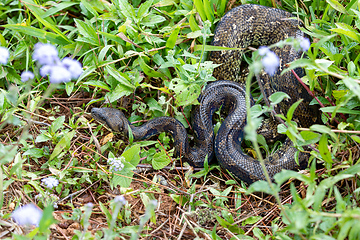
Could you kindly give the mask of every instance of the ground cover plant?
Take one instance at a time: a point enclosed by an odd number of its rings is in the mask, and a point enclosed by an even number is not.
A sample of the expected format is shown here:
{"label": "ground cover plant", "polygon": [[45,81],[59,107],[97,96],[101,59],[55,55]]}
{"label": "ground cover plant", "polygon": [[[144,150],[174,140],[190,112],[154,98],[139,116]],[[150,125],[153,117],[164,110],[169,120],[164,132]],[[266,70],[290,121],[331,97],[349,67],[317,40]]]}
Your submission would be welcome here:
{"label": "ground cover plant", "polygon": [[[0,5],[0,191],[0,238],[15,239],[136,239],[148,238],[181,239],[360,239],[359,179],[360,109],[359,63],[360,53],[360,4],[357,0],[341,1],[332,0],[300,1],[291,0],[275,1],[156,0],[76,1],[15,1],[1,0]],[[191,130],[189,124],[192,107],[205,84],[216,79],[211,75],[215,65],[207,60],[208,51],[214,50],[209,46],[217,22],[230,9],[244,3],[253,3],[280,8],[292,13],[304,23],[303,31],[309,36],[312,45],[293,39],[278,44],[294,44],[306,51],[305,57],[292,63],[289,69],[301,66],[306,70],[306,75],[302,80],[314,96],[314,105],[320,102],[323,124],[317,124],[307,129],[297,127],[291,120],[292,115],[282,116],[286,125],[279,125],[279,131],[286,134],[300,146],[311,144],[312,150],[307,169],[301,172],[284,171],[275,176],[275,182],[259,181],[249,186],[235,179],[217,165],[205,165],[204,169],[194,169],[174,158],[172,140],[167,134],[139,142],[111,132],[93,120],[89,113],[92,107],[107,106],[121,108],[131,122],[139,125],[154,117],[163,116],[175,117]],[[260,150],[266,155],[276,150],[282,142],[269,145],[255,135],[255,125],[247,127],[248,137],[244,147],[249,154],[258,155]],[[259,66],[264,67],[259,51],[248,50],[244,61],[250,63],[250,74],[256,73]],[[260,91],[255,80],[247,89],[262,106]],[[257,104],[249,117],[270,110]],[[280,101],[284,94],[273,96],[272,102]],[[219,113],[215,129],[221,124],[222,117]]]}

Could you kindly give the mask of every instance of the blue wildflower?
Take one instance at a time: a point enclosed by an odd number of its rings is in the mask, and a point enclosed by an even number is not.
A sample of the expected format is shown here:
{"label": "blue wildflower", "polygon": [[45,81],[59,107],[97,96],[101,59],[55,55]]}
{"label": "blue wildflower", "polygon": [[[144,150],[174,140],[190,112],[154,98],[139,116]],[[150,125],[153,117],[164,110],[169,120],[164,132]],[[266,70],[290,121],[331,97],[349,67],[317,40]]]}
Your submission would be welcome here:
{"label": "blue wildflower", "polygon": [[40,75],[43,77],[45,77],[51,73],[52,66],[50,65],[45,65],[41,67],[40,70]]}
{"label": "blue wildflower", "polygon": [[114,172],[114,171],[116,172],[121,171],[124,167],[124,163],[122,162],[126,159],[122,156],[119,158],[110,158],[108,159],[108,163],[110,166],[110,170]]}
{"label": "blue wildflower", "polygon": [[81,64],[81,63],[76,60],[70,59],[72,58],[65,57],[62,61],[62,63],[67,70],[71,73],[71,77],[72,79],[76,79],[82,74],[83,70]]}
{"label": "blue wildflower", "polygon": [[36,44],[35,45],[35,49],[33,55],[33,59],[39,62],[39,64],[44,65],[54,65],[58,63],[60,61],[58,57],[58,52],[54,45],[48,44],[38,43]]}
{"label": "blue wildflower", "polygon": [[64,67],[60,65],[55,65],[51,67],[50,73],[49,80],[51,83],[56,83],[69,82],[71,79],[71,73]]}
{"label": "blue wildflower", "polygon": [[5,64],[3,65],[7,64],[8,59],[10,55],[9,52],[9,50],[8,49],[4,47],[0,47],[0,64]]}
{"label": "blue wildflower", "polygon": [[300,47],[303,52],[307,51],[310,47],[310,40],[308,38],[302,37],[299,39],[300,43]]}
{"label": "blue wildflower", "polygon": [[59,182],[56,178],[52,177],[49,177],[42,179],[43,184],[48,188],[51,189],[57,186],[58,186]]}
{"label": "blue wildflower", "polygon": [[23,226],[28,225],[33,225],[38,226],[42,216],[42,211],[33,204],[28,204],[18,208],[11,214],[11,216],[15,222],[19,225]]}
{"label": "blue wildflower", "polygon": [[28,71],[24,71],[23,73],[22,71],[21,77],[21,81],[24,82],[29,81],[27,80],[32,80],[34,78],[34,74],[32,72]]}
{"label": "blue wildflower", "polygon": [[123,204],[121,205],[126,205],[127,202],[124,196],[122,195],[118,195],[120,196],[116,196],[114,199],[114,202],[117,202]]}

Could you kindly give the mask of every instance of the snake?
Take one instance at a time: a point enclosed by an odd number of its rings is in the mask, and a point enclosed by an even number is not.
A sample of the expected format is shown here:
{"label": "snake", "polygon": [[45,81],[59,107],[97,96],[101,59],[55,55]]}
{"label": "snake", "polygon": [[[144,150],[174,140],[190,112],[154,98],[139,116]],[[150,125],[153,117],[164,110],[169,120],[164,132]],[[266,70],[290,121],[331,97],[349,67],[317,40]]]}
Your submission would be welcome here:
{"label": "snake", "polygon": [[[234,175],[237,179],[250,183],[260,180],[265,180],[265,175],[259,161],[244,153],[241,148],[241,144],[244,138],[244,128],[246,124],[246,96],[243,82],[240,77],[244,52],[249,46],[265,46],[273,44],[290,37],[298,38],[306,36],[300,29],[301,23],[290,13],[283,10],[252,4],[246,4],[234,8],[226,13],[221,19],[215,29],[212,45],[231,48],[235,50],[210,51],[209,60],[220,65],[214,69],[213,76],[218,80],[208,84],[203,90],[198,99],[199,104],[194,107],[192,114],[192,128],[194,132],[194,143],[191,147],[186,129],[181,122],[174,118],[165,116],[151,119],[141,126],[135,126],[130,123],[122,111],[114,108],[92,108],[91,113],[92,117],[113,131],[122,133],[126,136],[132,135],[135,140],[144,140],[163,132],[169,133],[174,139],[175,156],[195,167],[203,167],[206,160],[210,161],[215,157],[220,166]],[[291,105],[302,98],[302,101],[293,113],[293,120],[302,127],[309,127],[318,120],[318,111],[315,106],[310,105],[312,98],[291,72],[281,73],[287,66],[287,64],[301,57],[301,52],[296,51],[292,45],[286,45],[282,48],[276,48],[272,49],[280,59],[280,66],[276,73],[272,76],[262,73],[260,83],[264,90],[264,98],[268,98],[272,93],[279,91],[287,93],[291,97],[281,102],[277,108],[281,113],[286,114]],[[264,159],[264,165],[271,179],[283,169],[297,169],[302,166],[306,166],[310,154],[302,150],[295,159],[297,150],[291,140],[287,138],[280,149]],[[213,126],[213,116],[222,106],[226,106],[228,114],[215,136]],[[275,124],[267,125],[262,129],[269,129],[270,137],[276,133]],[[303,69],[298,68],[294,71],[300,78],[306,74]]]}

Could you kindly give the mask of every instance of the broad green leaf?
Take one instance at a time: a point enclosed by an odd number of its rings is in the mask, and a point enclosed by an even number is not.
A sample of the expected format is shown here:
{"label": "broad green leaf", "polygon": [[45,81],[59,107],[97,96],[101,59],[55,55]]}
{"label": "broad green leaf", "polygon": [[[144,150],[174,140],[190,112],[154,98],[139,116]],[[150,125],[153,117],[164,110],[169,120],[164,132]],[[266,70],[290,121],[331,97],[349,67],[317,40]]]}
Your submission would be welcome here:
{"label": "broad green leaf", "polygon": [[150,8],[153,2],[153,0],[148,0],[144,2],[140,5],[140,6],[137,13],[137,17],[140,19],[141,18],[147,14],[148,14]]}
{"label": "broad green leaf", "polygon": [[111,91],[110,87],[104,82],[103,81],[91,80],[83,83],[84,85],[88,85],[101,88],[102,89],[104,89],[108,91]]}
{"label": "broad green leaf", "polygon": [[338,142],[339,141],[335,133],[331,131],[331,129],[324,125],[321,125],[315,124],[311,126],[310,129],[312,131],[323,133],[326,133],[330,135],[333,139],[334,140]]}
{"label": "broad green leaf", "polygon": [[155,170],[158,170],[163,168],[168,165],[171,161],[171,159],[169,158],[164,150],[159,151],[161,152],[156,153],[153,157],[152,161],[152,165]]}
{"label": "broad green leaf", "polygon": [[63,126],[65,120],[65,116],[63,116],[65,115],[61,116],[55,119],[52,123],[50,128],[51,132],[55,133],[55,132]]}
{"label": "broad green leaf", "polygon": [[290,121],[291,121],[291,120],[293,116],[293,114],[297,107],[302,101],[302,99],[299,100],[293,104],[292,105],[289,109],[287,113],[287,120]]}
{"label": "broad green leaf", "polygon": [[340,28],[334,28],[329,30],[337,33],[340,34],[342,34],[355,40],[356,40],[359,44],[360,40],[359,34],[358,34],[355,32],[351,30],[347,30]]}
{"label": "broad green leaf", "polygon": [[166,43],[166,47],[170,49],[173,49],[176,43],[176,41],[178,36],[179,30],[180,32],[180,27],[178,27],[174,30],[173,30],[168,39]]}
{"label": "broad green leaf", "polygon": [[35,28],[30,26],[25,26],[13,24],[6,24],[8,25],[3,25],[4,28],[7,28],[12,30],[21,32],[30,36],[31,36],[42,39],[46,39],[50,42],[54,44],[58,44],[64,46],[73,43],[66,39],[65,39],[59,35],[54,33],[48,32],[44,30]]}
{"label": "broad green leaf", "polygon": [[80,35],[84,36],[82,37],[78,37],[77,40],[82,42],[86,42],[93,45],[98,46],[99,46],[100,42],[99,41],[98,36],[95,30],[90,22],[86,20],[87,22],[82,21],[78,19],[74,19],[75,22],[78,30],[79,30]]}
{"label": "broad green leaf", "polygon": [[204,9],[207,19],[211,22],[213,22],[214,18],[214,15],[213,10],[211,6],[211,4],[209,0],[203,0]]}
{"label": "broad green leaf", "polygon": [[332,8],[333,7],[336,10],[344,14],[347,14],[347,12],[345,8],[346,7],[344,7],[336,0],[326,0],[326,2],[330,4]]}
{"label": "broad green leaf", "polygon": [[55,14],[62,11],[62,10],[72,6],[79,3],[75,2],[59,2],[61,3],[57,3],[52,7],[45,12],[42,16],[42,18],[46,18]]}
{"label": "broad green leaf", "polygon": [[289,99],[290,97],[289,95],[283,92],[276,92],[272,94],[269,98],[269,99],[272,103],[273,104],[275,105],[279,103],[284,99],[286,98]]}
{"label": "broad green leaf", "polygon": [[350,77],[346,77],[342,80],[343,82],[350,90],[352,92],[360,99],[360,88],[359,84],[355,81],[356,80]]}
{"label": "broad green leaf", "polygon": [[275,191],[275,193],[272,189],[267,181],[259,180],[261,181],[257,181],[251,184],[247,190],[246,194],[247,193],[248,194],[256,192],[262,192],[273,195],[278,194],[276,193],[280,191],[280,189],[277,185],[273,184],[272,185]]}
{"label": "broad green leaf", "polygon": [[75,130],[64,134],[60,141],[57,143],[49,159],[50,160],[54,159],[57,156],[61,153],[63,149],[70,147],[71,141],[74,136],[76,131]]}
{"label": "broad green leaf", "polygon": [[106,65],[105,68],[108,73],[113,77],[121,84],[130,89],[135,90],[136,87],[132,84],[131,80],[124,74],[123,74],[117,70],[112,66],[110,65]]}
{"label": "broad green leaf", "polygon": [[93,16],[97,18],[98,16],[99,18],[99,15],[95,9],[90,3],[90,1],[82,0],[81,1],[82,5],[86,8],[86,10],[90,12]]}
{"label": "broad green leaf", "polygon": [[57,26],[55,22],[49,17],[44,17],[45,15],[45,11],[44,11],[31,0],[22,1],[22,3],[26,5],[26,6],[39,21],[45,26],[53,31],[67,42],[71,43],[71,41],[55,26]]}
{"label": "broad green leaf", "polygon": [[345,107],[333,106],[329,106],[331,107],[326,107],[320,108],[321,111],[326,112],[331,112],[331,113],[335,111],[335,113],[337,113],[352,114],[359,115],[360,113],[360,111],[356,110],[352,110]]}
{"label": "broad green leaf", "polygon": [[52,204],[48,204],[50,205],[46,206],[42,213],[42,216],[39,225],[39,231],[44,234],[46,233],[50,233],[50,226],[57,222],[54,218],[53,215],[53,210],[54,212],[53,206]]}
{"label": "broad green leaf", "polygon": [[323,134],[321,138],[320,139],[318,148],[320,153],[320,154],[325,162],[329,163],[333,163],[332,159],[331,154],[328,148],[328,139],[326,134]]}
{"label": "broad green leaf", "polygon": [[194,4],[196,9],[200,16],[202,20],[203,21],[205,22],[207,20],[205,11],[204,6],[202,0],[194,0]]}
{"label": "broad green leaf", "polygon": [[126,161],[130,163],[135,167],[137,166],[140,160],[140,145],[136,144],[129,149],[123,152],[123,154],[121,156],[125,157]]}
{"label": "broad green leaf", "polygon": [[165,76],[161,73],[156,71],[152,68],[146,64],[142,58],[140,58],[138,59],[140,67],[146,75],[147,75],[151,77],[160,77]]}
{"label": "broad green leaf", "polygon": [[190,27],[192,31],[193,32],[201,30],[196,21],[193,15],[194,14],[190,15],[189,20]]}

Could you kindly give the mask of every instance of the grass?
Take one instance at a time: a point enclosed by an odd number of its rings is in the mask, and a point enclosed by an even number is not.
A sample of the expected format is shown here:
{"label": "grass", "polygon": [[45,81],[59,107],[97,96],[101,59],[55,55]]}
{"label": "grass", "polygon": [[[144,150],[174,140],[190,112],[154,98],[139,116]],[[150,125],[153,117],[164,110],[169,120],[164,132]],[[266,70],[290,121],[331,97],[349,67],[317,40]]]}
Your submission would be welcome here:
{"label": "grass", "polygon": [[[359,179],[360,107],[359,65],[360,21],[359,2],[354,0],[345,1],[329,0],[306,1],[284,0],[277,7],[293,13],[304,22],[304,32],[309,35],[312,43],[306,57],[291,64],[291,68],[302,67],[307,71],[304,81],[321,104],[323,125],[315,125],[307,129],[299,128],[291,122],[291,116],[284,119],[290,126],[283,131],[301,145],[313,143],[312,156],[307,169],[301,172],[285,171],[277,175],[275,183],[260,181],[249,186],[232,178],[230,174],[213,164],[195,172],[172,157],[172,139],[164,134],[146,141],[136,142],[110,132],[91,118],[89,111],[93,106],[110,106],[122,109],[131,122],[138,124],[158,116],[173,116],[187,127],[192,108],[204,84],[215,80],[211,75],[214,65],[206,60],[208,47],[217,22],[230,9],[239,4],[234,1],[195,0],[99,1],[5,1],[0,2],[0,45],[9,49],[10,59],[6,65],[0,65],[0,124],[0,175],[1,237],[11,239],[101,239],[175,238],[182,239],[360,239]],[[36,42],[50,43],[56,46],[60,57],[73,57],[82,63],[84,71],[79,79],[63,84],[51,84],[39,75],[39,67],[31,58]],[[38,228],[20,228],[10,220],[14,208],[33,202],[44,211]],[[112,173],[107,158],[122,159],[124,166],[123,170]],[[20,74],[25,70],[34,71],[35,80],[24,83],[20,81]],[[41,180],[50,176],[59,180],[59,185],[51,189],[45,187]],[[276,7],[273,1],[241,1]],[[122,203],[113,199],[122,194],[128,202]],[[271,153],[273,147],[264,144],[260,146]]]}

